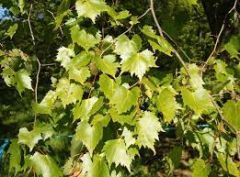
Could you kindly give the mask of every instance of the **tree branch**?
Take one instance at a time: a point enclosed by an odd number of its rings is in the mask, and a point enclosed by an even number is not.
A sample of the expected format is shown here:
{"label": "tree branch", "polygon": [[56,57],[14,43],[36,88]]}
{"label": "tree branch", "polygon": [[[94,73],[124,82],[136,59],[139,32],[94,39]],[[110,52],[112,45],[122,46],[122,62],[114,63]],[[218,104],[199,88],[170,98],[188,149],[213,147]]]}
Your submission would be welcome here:
{"label": "tree branch", "polygon": [[226,23],[228,15],[232,13],[234,11],[238,12],[237,11],[237,6],[238,0],[235,0],[233,7],[232,7],[226,15],[223,21],[223,23],[219,32],[217,36],[216,43],[215,41],[214,47],[212,51],[204,64],[201,69],[201,73],[203,73],[204,72],[207,65],[212,57],[213,57],[217,50],[217,48],[220,42],[220,38],[222,37],[222,34],[225,28]]}
{"label": "tree branch", "polygon": [[[35,102],[38,103],[38,92],[39,78],[41,70],[41,64],[40,60],[36,57],[37,62],[38,64],[38,68],[36,77],[36,81],[34,91]],[[34,47],[36,47],[35,39],[34,34],[32,29],[31,20],[31,15],[33,6],[31,3],[30,7],[27,22],[28,20],[28,24],[32,40]],[[37,116],[37,114],[35,114],[34,119],[34,127],[35,127]]]}
{"label": "tree branch", "polygon": [[150,0],[150,7],[152,15],[153,18],[158,30],[160,35],[163,37],[164,35],[163,36],[163,31],[158,21],[155,13],[154,4],[153,0]]}
{"label": "tree branch", "polygon": [[[160,25],[156,17],[155,13],[153,0],[150,0],[150,7],[152,14],[152,16],[157,27],[159,33],[161,37],[165,38],[163,33],[164,33],[167,34],[168,37],[171,38],[170,35],[169,36],[165,31],[163,32],[163,30]],[[181,56],[175,48],[173,51],[173,52],[179,61],[183,66],[188,76],[190,76],[188,69],[184,61]]]}

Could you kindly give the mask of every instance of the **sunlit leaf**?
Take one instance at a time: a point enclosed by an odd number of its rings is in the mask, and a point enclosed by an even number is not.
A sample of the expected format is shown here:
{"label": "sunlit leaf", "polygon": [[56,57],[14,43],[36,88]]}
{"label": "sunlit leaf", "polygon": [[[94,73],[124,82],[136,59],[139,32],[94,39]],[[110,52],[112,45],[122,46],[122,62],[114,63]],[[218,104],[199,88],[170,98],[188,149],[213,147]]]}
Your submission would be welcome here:
{"label": "sunlit leaf", "polygon": [[78,126],[76,130],[76,135],[75,135],[77,139],[83,142],[83,143],[87,148],[90,154],[91,156],[93,152],[93,151],[101,139],[103,134],[103,131],[101,126],[97,124],[96,124],[92,126],[85,121],[82,121]]}
{"label": "sunlit leaf", "polygon": [[117,139],[113,140],[108,140],[105,144],[103,150],[105,154],[109,164],[115,163],[116,166],[120,165],[123,166],[127,167],[127,168],[130,172],[131,159],[129,155],[127,153],[127,148],[124,142],[124,140],[120,139]]}
{"label": "sunlit leaf", "polygon": [[159,137],[158,139],[158,134],[162,129],[162,128],[161,124],[158,119],[153,113],[149,112],[145,111],[147,112],[144,112],[142,117],[138,120],[137,125],[137,132],[138,136],[137,141],[139,147],[147,147],[151,149],[151,150],[155,152],[154,145],[157,139],[158,141]]}
{"label": "sunlit leaf", "polygon": [[42,175],[44,177],[62,177],[63,175],[62,170],[61,170],[53,159],[47,155],[43,155],[37,152],[35,152],[34,155],[32,155],[30,159],[34,169],[38,175]]}

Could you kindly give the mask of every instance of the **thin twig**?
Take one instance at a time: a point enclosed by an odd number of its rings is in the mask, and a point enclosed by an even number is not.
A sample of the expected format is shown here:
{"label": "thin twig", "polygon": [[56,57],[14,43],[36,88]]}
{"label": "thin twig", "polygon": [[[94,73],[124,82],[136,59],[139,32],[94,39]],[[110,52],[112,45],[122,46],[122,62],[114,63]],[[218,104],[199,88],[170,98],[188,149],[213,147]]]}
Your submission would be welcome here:
{"label": "thin twig", "polygon": [[164,31],[163,30],[164,36],[165,34],[167,38],[180,50],[189,61],[192,59],[187,55],[187,54],[177,43],[169,34]]}
{"label": "thin twig", "polygon": [[[152,9],[148,8],[144,13],[137,18],[137,20],[139,20],[149,13],[149,11]],[[134,25],[133,23],[128,29],[118,36],[119,37],[126,34],[126,33],[130,32]],[[100,55],[101,57],[113,44],[117,41],[114,40],[109,46],[104,49]]]}
{"label": "thin twig", "polygon": [[49,63],[47,64],[41,64],[42,67],[51,66],[55,66],[57,64],[55,63]]}
{"label": "thin twig", "polygon": [[35,102],[38,103],[38,90],[39,78],[41,70],[41,64],[38,58],[37,57],[38,68],[36,77],[35,90]]}
{"label": "thin twig", "polygon": [[30,33],[32,40],[33,45],[35,46],[35,39],[32,28],[31,23],[31,14],[33,6],[31,3],[30,7],[27,22],[28,20],[28,24],[30,32]]}
{"label": "thin twig", "polygon": [[214,47],[212,51],[206,61],[201,69],[201,73],[203,73],[205,71],[205,67],[206,67],[210,60],[216,52],[217,50],[217,48],[220,42],[220,40],[222,36],[223,31],[224,31],[228,15],[232,13],[234,10],[237,11],[236,7],[237,9],[237,6],[238,0],[235,0],[234,4],[233,6],[225,16],[223,22],[223,23],[219,32],[217,36],[216,41],[214,45]]}
{"label": "thin twig", "polygon": [[[152,9],[148,8],[144,13],[137,18],[137,20],[139,20],[144,17],[144,16],[148,14],[148,12]],[[134,25],[133,23],[127,30],[120,35],[121,36],[129,32],[130,32]]]}
{"label": "thin twig", "polygon": [[[54,16],[53,12],[52,12],[49,10],[46,11],[49,12],[54,20],[56,20],[55,16]],[[62,28],[60,24],[59,29],[62,36],[64,35],[63,29]]]}
{"label": "thin twig", "polygon": [[[41,64],[40,60],[36,57],[37,62],[38,64],[38,68],[36,77],[36,81],[34,90],[35,102],[38,103],[38,90],[39,78],[41,70]],[[28,24],[32,40],[34,47],[36,46],[34,34],[32,29],[31,20],[31,14],[33,6],[31,3],[28,16]],[[35,114],[34,119],[34,127],[35,127],[37,116],[37,114]]]}
{"label": "thin twig", "polygon": [[[163,32],[163,30],[160,25],[156,17],[154,7],[153,0],[150,0],[150,7],[152,14],[152,16],[157,27],[159,33],[161,37],[165,38]],[[188,76],[190,76],[190,74],[186,65],[184,61],[181,56],[175,48],[173,51],[173,52],[179,61],[183,66]],[[170,35],[167,35],[167,36],[171,38]],[[165,34],[167,33],[165,32],[164,32]]]}
{"label": "thin twig", "polygon": [[221,119],[229,128],[233,134],[237,134],[236,133],[234,129],[226,120],[223,114],[222,113],[222,112],[219,106],[211,95],[210,93],[208,94],[211,101],[213,105],[217,111]]}
{"label": "thin twig", "polygon": [[160,25],[159,24],[159,23],[156,16],[154,8],[154,4],[153,0],[150,0],[150,7],[152,15],[153,18],[158,30],[160,35],[163,37],[164,35],[163,36],[163,31]]}

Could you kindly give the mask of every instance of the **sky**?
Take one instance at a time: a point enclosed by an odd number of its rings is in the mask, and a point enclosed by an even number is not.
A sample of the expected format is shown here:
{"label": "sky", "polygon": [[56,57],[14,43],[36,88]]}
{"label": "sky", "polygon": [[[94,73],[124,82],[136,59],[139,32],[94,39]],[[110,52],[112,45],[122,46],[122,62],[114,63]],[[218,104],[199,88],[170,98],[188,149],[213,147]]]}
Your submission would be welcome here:
{"label": "sky", "polygon": [[1,5],[0,7],[0,21],[7,18],[8,17],[7,13],[7,9],[2,7]]}

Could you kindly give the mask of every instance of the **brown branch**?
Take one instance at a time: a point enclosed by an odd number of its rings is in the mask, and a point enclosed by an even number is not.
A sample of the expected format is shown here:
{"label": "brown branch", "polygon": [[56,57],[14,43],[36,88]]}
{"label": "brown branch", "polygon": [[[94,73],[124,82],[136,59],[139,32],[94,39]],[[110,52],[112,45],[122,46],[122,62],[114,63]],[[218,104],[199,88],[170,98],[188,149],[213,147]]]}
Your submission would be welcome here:
{"label": "brown branch", "polygon": [[235,0],[233,7],[232,7],[226,15],[223,21],[223,23],[219,32],[217,36],[216,43],[215,41],[214,47],[212,51],[206,61],[201,69],[201,73],[203,73],[204,72],[207,65],[212,57],[213,57],[217,50],[217,48],[220,42],[220,40],[222,36],[223,31],[224,31],[228,15],[232,13],[234,11],[238,12],[237,11],[237,6],[238,0]]}

